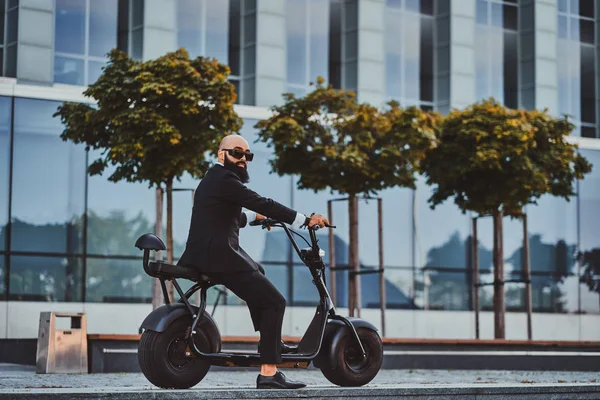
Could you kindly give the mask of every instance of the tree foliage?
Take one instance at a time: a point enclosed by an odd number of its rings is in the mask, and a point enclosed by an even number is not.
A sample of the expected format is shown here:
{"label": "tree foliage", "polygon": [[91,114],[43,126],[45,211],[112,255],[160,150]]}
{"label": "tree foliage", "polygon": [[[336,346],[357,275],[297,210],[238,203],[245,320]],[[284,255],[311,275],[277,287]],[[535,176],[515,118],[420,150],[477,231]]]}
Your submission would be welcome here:
{"label": "tree foliage", "polygon": [[580,282],[586,284],[586,285],[590,291],[598,293],[600,296],[600,249],[596,248],[589,251],[583,252],[578,254],[578,258],[581,262],[582,266],[584,266],[584,271],[580,278]]}
{"label": "tree foliage", "polygon": [[119,50],[111,50],[109,63],[98,80],[83,93],[96,101],[97,107],[79,103],[63,103],[55,115],[60,117],[65,127],[61,139],[85,144],[87,149],[103,149],[102,156],[91,163],[89,170],[91,175],[101,174],[108,165],[117,166],[109,181],[145,181],[152,185],[159,185],[180,177],[186,172],[201,178],[208,167],[207,152],[216,152],[217,145],[223,136],[238,131],[243,123],[232,108],[236,98],[233,85],[228,82],[229,69],[215,60],[200,57],[190,60],[186,51],[182,49],[151,61],[138,62]]}
{"label": "tree foliage", "polygon": [[473,105],[463,110],[453,110],[445,117],[438,135],[437,146],[425,155],[422,166],[428,184],[434,185],[433,194],[429,200],[433,207],[451,197],[463,212],[469,210],[482,214],[491,214],[495,211],[503,211],[505,215],[518,216],[526,204],[534,203],[545,193],[569,199],[573,193],[574,180],[583,178],[584,174],[591,171],[591,164],[576,151],[577,146],[565,140],[575,126],[566,118],[554,119],[545,112],[508,109],[491,99]]}
{"label": "tree foliage", "polygon": [[274,149],[274,157],[271,161],[272,170],[280,175],[290,174],[299,176],[298,188],[319,191],[327,188],[344,194],[373,194],[382,189],[395,186],[413,187],[420,160],[431,145],[437,120],[436,115],[426,113],[416,107],[401,109],[397,103],[390,103],[388,110],[382,111],[371,105],[358,103],[354,93],[326,86],[319,79],[314,91],[299,99],[292,94],[285,94],[285,104],[273,108],[273,117],[258,122],[256,126],[259,130],[259,139]]}

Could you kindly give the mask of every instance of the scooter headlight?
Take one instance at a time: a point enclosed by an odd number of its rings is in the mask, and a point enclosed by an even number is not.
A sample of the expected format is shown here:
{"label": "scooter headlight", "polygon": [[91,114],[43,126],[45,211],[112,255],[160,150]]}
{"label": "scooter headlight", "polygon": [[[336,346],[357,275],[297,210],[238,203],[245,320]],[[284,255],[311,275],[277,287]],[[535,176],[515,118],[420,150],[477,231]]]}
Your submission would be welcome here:
{"label": "scooter headlight", "polygon": [[320,257],[324,257],[325,255],[325,251],[322,249],[319,250],[319,255]]}

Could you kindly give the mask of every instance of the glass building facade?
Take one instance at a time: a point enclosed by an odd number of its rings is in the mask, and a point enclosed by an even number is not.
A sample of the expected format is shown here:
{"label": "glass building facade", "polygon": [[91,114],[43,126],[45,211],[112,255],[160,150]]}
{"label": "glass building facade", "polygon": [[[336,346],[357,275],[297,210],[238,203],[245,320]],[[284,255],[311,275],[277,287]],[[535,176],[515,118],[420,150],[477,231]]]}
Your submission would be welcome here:
{"label": "glass building facade", "polygon": [[[283,91],[304,96],[319,75],[337,87],[357,91],[359,100],[381,105],[390,100],[444,112],[491,96],[512,108],[547,108],[555,115],[569,114],[578,128],[572,133],[583,155],[596,166],[600,164],[600,144],[597,119],[598,97],[596,21],[600,12],[596,1],[559,0],[555,6],[533,0],[477,0],[469,10],[461,0],[282,0],[274,3],[260,0],[176,0],[172,2],[145,0],[56,0],[44,9],[39,2],[1,0],[2,20],[0,47],[5,88],[0,87],[0,300],[12,302],[119,303],[150,303],[151,281],[141,268],[141,254],[133,245],[138,235],[155,230],[155,192],[144,184],[108,182],[107,175],[88,177],[85,169],[99,154],[60,139],[61,122],[52,116],[63,100],[87,101],[80,93],[101,74],[107,52],[116,47],[143,61],[183,46],[193,56],[209,56],[229,65],[238,96],[238,110],[245,120],[241,133],[247,137],[256,156],[250,167],[250,188],[302,212],[326,212],[328,200],[339,196],[296,189],[295,178],[270,175],[271,150],[256,141],[255,123],[268,115],[270,106],[281,103]],[[383,234],[387,309],[472,311],[472,216],[461,212],[449,201],[432,210],[427,203],[431,190],[420,177],[416,190],[398,188],[382,191],[384,223]],[[527,208],[531,254],[533,310],[540,313],[600,314],[600,297],[579,280],[584,268],[576,261],[576,253],[600,248],[600,169],[596,169],[578,184],[571,202],[547,196]],[[313,306],[317,300],[308,272],[292,252],[283,233],[243,228],[240,243],[251,256],[264,265],[268,276],[286,297],[289,306]],[[362,269],[378,268],[377,202],[361,202],[359,210],[359,252]],[[184,175],[173,197],[175,257],[183,253],[197,179]],[[522,222],[508,219],[504,223],[504,259],[507,278],[522,278]],[[337,266],[347,263],[348,226],[347,203],[335,202],[333,209]],[[478,221],[481,280],[492,281],[492,220],[483,218]],[[362,275],[364,308],[379,308],[377,274]],[[524,284],[506,284],[507,311],[524,311]],[[337,305],[347,305],[347,272],[337,271]],[[482,309],[491,311],[492,287],[481,288]],[[52,35],[33,33],[36,27],[47,27]],[[225,303],[239,305],[239,300],[230,294]]]}

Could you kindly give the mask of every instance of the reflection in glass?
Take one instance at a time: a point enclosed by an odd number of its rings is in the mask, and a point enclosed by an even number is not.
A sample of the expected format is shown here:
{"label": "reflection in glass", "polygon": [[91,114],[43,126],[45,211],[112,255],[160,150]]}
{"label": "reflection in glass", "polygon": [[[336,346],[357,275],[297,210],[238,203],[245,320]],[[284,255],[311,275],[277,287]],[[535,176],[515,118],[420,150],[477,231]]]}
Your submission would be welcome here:
{"label": "reflection in glass", "polygon": [[109,51],[114,48],[117,42],[117,20],[118,0],[102,0],[100,1],[90,1],[89,41],[89,55],[92,56],[104,58]]}
{"label": "reflection in glass", "polygon": [[89,61],[88,64],[88,80],[87,84],[90,85],[95,83],[102,73],[102,68],[106,66],[108,64],[105,62]]}
{"label": "reflection in glass", "polygon": [[82,252],[82,217],[84,212],[85,184],[85,147],[62,141],[59,136],[62,131],[60,120],[52,116],[60,102],[15,98],[13,186],[12,195],[12,250],[21,251],[37,251],[76,254]]}
{"label": "reflection in glass", "polygon": [[77,85],[84,85],[84,60],[66,57],[57,56],[54,63],[54,82],[59,83]]}
{"label": "reflection in glass", "polygon": [[199,56],[204,56],[217,58],[221,62],[226,64],[228,57],[228,37],[229,5],[228,1],[186,0],[177,0],[178,47],[182,47],[187,50],[191,58],[195,58]]}
{"label": "reflection in glass", "polygon": [[322,76],[326,82],[329,78],[329,1],[323,0],[287,0],[286,5],[287,64],[287,83],[308,87],[310,82],[315,82],[317,77]]}
{"label": "reflection in glass", "polygon": [[468,310],[470,306],[470,299],[471,287],[469,283],[470,275],[470,271],[466,270],[463,272],[451,272],[434,269],[426,268],[419,272],[421,276],[423,298],[424,302],[423,307],[428,310]]}
{"label": "reflection in glass", "polygon": [[82,262],[81,258],[62,257],[11,256],[10,261],[10,299],[26,301],[43,301],[76,302],[82,301]]}
{"label": "reflection in glass", "polygon": [[9,185],[10,173],[10,152],[11,144],[10,131],[11,99],[7,97],[0,97],[0,251],[5,250],[7,237],[6,232],[9,215],[8,214],[9,197],[10,189]]}
{"label": "reflection in glass", "polygon": [[86,1],[78,0],[56,0],[56,8],[55,13],[56,17],[55,26],[55,51],[83,55],[85,51],[85,35]]}
{"label": "reflection in glass", "polygon": [[105,259],[88,257],[86,261],[86,302],[93,302],[126,303],[150,303],[152,294],[152,278],[143,271],[142,260]]}
{"label": "reflection in glass", "polygon": [[6,297],[5,276],[6,278],[6,265],[8,260],[8,256],[4,254],[0,253],[0,299],[4,300]]}

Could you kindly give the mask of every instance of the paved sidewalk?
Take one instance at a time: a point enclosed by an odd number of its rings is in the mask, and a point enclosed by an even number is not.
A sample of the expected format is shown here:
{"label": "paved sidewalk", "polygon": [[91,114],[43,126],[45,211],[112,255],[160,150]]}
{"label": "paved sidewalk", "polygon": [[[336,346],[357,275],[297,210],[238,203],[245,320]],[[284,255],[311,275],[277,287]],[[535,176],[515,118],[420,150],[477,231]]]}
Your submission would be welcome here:
{"label": "paved sidewalk", "polygon": [[486,398],[503,399],[596,399],[600,398],[600,373],[582,372],[494,371],[404,370],[382,370],[370,384],[362,388],[342,389],[328,382],[318,370],[283,370],[290,378],[305,381],[310,387],[297,391],[259,391],[254,389],[258,370],[231,371],[223,368],[211,370],[202,382],[191,390],[177,391],[159,389],[150,384],[141,373],[68,375],[64,374],[37,375],[34,367],[6,364],[0,364],[0,399],[66,398],[107,398],[115,399],[160,398],[197,399],[240,398],[380,398],[482,399]]}

